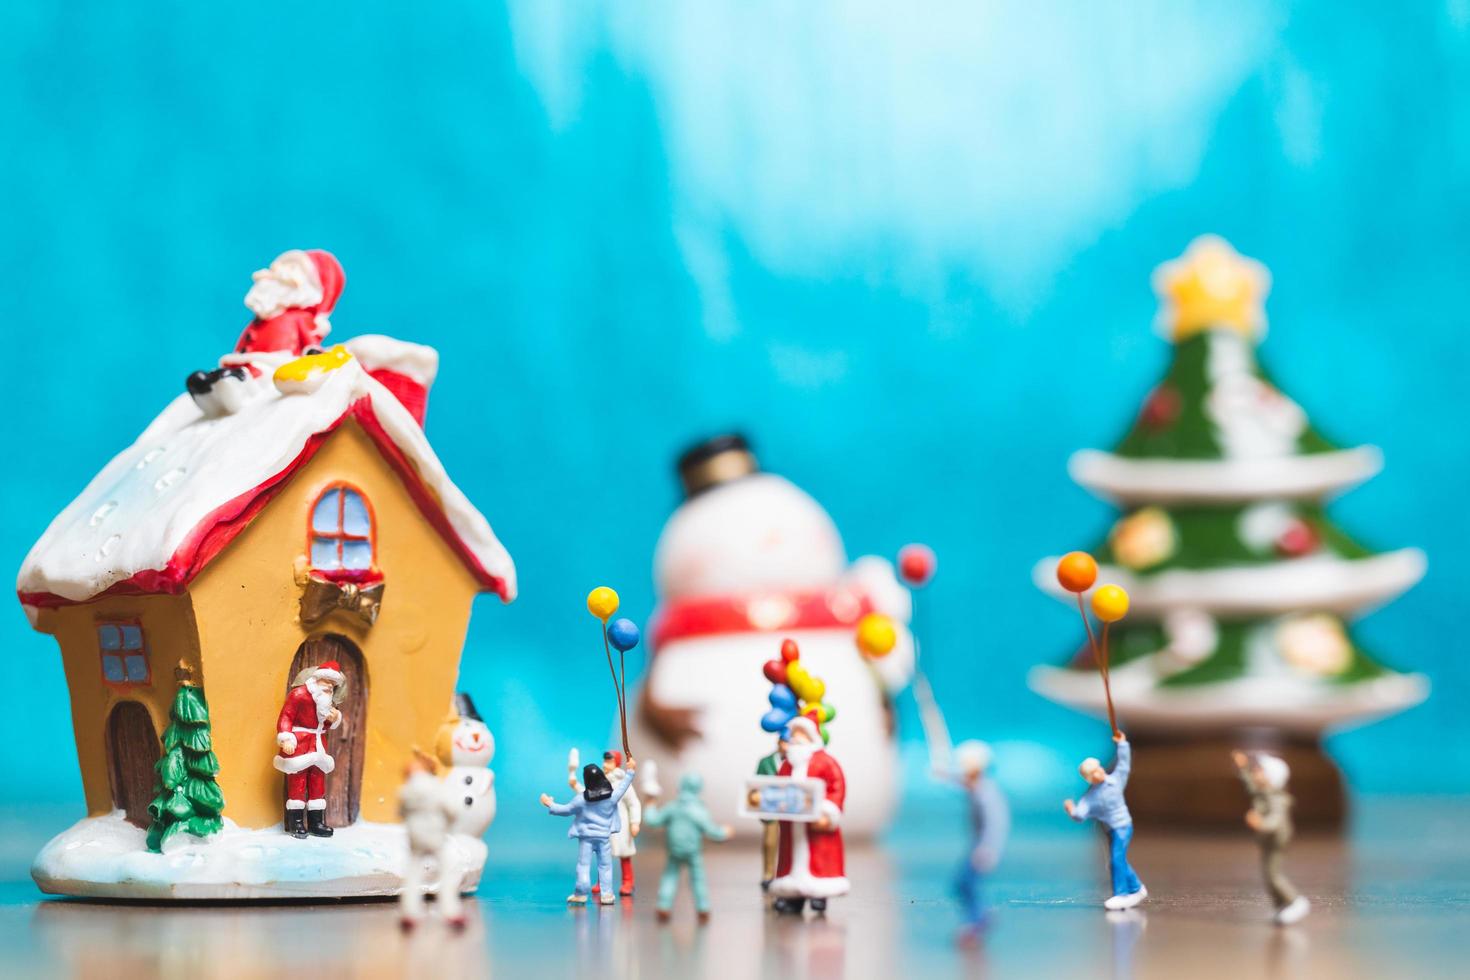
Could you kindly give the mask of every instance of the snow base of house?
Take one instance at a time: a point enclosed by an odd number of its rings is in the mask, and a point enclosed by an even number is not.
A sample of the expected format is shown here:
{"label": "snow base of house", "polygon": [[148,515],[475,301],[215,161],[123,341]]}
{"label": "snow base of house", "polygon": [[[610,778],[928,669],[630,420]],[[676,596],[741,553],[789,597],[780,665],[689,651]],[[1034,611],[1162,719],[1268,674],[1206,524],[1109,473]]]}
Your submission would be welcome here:
{"label": "snow base of house", "polygon": [[[207,838],[177,835],[160,854],[147,851],[144,830],[127,822],[120,811],[105,816],[85,818],[47,843],[34,861],[31,875],[44,893],[79,897],[155,901],[186,900],[306,900],[395,896],[399,893],[408,853],[406,833],[401,825],[360,822],[337,830],[332,838],[291,839],[279,827],[246,831],[226,818],[224,830]],[[460,891],[473,892],[478,885],[488,851],[483,839],[452,835],[454,860],[462,874]]]}

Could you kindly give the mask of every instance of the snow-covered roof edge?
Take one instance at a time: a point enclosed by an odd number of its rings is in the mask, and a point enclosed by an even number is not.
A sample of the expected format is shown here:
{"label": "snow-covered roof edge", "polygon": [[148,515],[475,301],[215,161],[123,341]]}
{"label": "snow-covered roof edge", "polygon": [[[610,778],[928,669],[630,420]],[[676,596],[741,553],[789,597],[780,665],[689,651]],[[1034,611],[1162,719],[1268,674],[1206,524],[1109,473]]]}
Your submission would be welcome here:
{"label": "snow-covered roof edge", "polygon": [[[508,602],[516,596],[515,565],[486,520],[448,476],[420,426],[394,395],[352,360],[312,394],[282,396],[271,390],[226,420],[206,420],[187,394],[174,399],[128,448],[117,454],[51,522],[25,558],[16,581],[20,600],[27,607],[86,601],[109,592],[179,592],[250,520],[348,417],[359,423],[400,476],[418,506],[486,588]],[[118,524],[107,520],[131,481],[154,478],[148,466],[169,444],[185,444],[182,453],[208,454],[235,443],[233,425],[259,439],[280,429],[283,443],[259,454],[261,466],[241,476],[239,466],[230,466],[228,478],[177,478],[181,488],[160,506],[150,501],[118,516],[133,517],[146,530],[119,546],[122,535],[101,536]],[[152,487],[169,489],[168,477],[186,470],[180,467],[167,471]]]}

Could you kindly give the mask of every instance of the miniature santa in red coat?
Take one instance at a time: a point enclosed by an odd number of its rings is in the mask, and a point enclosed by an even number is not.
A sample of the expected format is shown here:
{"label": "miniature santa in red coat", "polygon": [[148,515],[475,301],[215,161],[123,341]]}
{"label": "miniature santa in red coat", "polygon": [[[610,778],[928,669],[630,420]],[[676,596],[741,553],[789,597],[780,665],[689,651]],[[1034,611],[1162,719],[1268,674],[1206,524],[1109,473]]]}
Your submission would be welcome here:
{"label": "miniature santa in red coat", "polygon": [[304,669],[295,679],[278,718],[276,741],[279,753],[273,761],[275,768],[286,774],[285,831],[292,836],[303,840],[308,836],[331,837],[334,831],[325,824],[325,776],[335,768],[335,761],[329,753],[325,731],[338,729],[344,720],[338,706],[346,695],[346,683],[339,662],[327,661],[317,666]]}
{"label": "miniature santa in red coat", "polygon": [[779,776],[820,779],[826,788],[817,820],[809,822],[781,821],[777,875],[769,884],[769,893],[775,897],[774,906],[778,912],[799,914],[808,899],[814,912],[824,912],[828,898],[846,894],[850,890],[844,867],[844,843],[839,826],[843,813],[845,797],[845,779],[842,769],[835,759],[824,751],[816,722],[808,716],[798,716],[789,723],[786,758],[777,772]]}
{"label": "miniature santa in red coat", "polygon": [[277,365],[321,345],[330,329],[329,316],[345,286],[345,274],[338,260],[327,251],[293,249],[279,255],[267,268],[253,272],[253,283],[245,298],[245,304],[255,316],[241,334],[233,352],[222,357],[216,369],[195,371],[186,378],[186,389],[207,418],[232,413],[251,397],[252,380],[270,375]]}
{"label": "miniature santa in red coat", "polygon": [[245,304],[256,317],[243,331],[235,348],[236,354],[286,351],[299,355],[308,348],[319,346],[330,330],[329,316],[345,285],[345,274],[337,259],[327,251],[293,249],[281,254],[266,268],[253,273],[253,284],[245,298]]}

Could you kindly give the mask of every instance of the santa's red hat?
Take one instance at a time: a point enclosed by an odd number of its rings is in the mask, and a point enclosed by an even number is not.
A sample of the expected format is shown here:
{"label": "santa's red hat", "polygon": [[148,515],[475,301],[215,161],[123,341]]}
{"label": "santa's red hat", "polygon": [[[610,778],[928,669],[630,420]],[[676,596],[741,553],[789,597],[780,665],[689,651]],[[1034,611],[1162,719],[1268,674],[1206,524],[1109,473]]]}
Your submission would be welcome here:
{"label": "santa's red hat", "polygon": [[821,742],[818,722],[810,714],[802,714],[792,719],[787,726],[787,739],[797,731],[802,731],[814,742]]}
{"label": "santa's red hat", "polygon": [[345,286],[345,273],[340,263],[332,253],[318,249],[309,249],[305,251],[316,271],[321,289],[322,298],[317,304],[304,308],[315,315],[326,315],[332,311]]}
{"label": "santa's red hat", "polygon": [[331,680],[334,684],[341,685],[346,681],[340,665],[337,661],[326,661],[314,668],[310,675],[311,679],[320,679]]}

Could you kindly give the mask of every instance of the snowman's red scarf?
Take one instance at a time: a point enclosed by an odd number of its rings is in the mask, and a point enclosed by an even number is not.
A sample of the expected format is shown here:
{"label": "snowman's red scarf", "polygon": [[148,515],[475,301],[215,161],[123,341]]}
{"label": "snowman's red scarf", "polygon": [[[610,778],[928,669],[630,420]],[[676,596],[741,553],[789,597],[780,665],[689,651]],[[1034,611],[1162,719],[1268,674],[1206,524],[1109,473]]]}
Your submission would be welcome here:
{"label": "snowman's red scarf", "polygon": [[855,627],[861,617],[876,610],[870,599],[850,586],[839,586],[828,589],[785,593],[756,593],[736,595],[696,597],[675,601],[658,609],[653,626],[651,647],[655,652],[668,642],[695,637],[750,632],[774,632]]}

